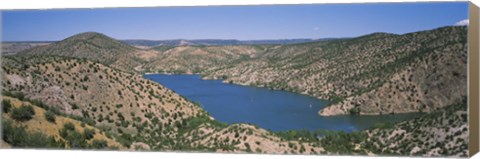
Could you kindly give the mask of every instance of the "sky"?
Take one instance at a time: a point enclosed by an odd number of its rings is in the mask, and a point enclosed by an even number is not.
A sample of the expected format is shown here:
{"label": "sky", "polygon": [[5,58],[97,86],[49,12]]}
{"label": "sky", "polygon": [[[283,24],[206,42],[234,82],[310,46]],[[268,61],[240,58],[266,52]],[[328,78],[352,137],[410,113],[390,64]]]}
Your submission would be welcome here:
{"label": "sky", "polygon": [[91,31],[99,32],[116,39],[141,39],[156,40],[179,39],[228,39],[249,40],[272,39],[286,39],[307,38],[311,39],[349,37],[354,37],[377,32],[385,32],[399,34],[432,29],[445,26],[460,25],[468,24],[468,2],[456,2],[424,3],[380,3],[358,4],[272,5],[250,6],[214,6],[180,7],[135,8],[71,9],[39,10],[16,10],[2,11],[2,41],[55,41],[64,39],[75,34]]}

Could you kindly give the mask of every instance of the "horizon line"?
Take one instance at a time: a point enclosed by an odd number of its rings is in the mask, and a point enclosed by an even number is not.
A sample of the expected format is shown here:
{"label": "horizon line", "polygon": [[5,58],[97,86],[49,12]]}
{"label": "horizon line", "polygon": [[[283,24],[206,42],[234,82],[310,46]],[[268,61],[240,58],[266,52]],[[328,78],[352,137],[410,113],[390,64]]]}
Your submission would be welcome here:
{"label": "horizon line", "polygon": [[[216,39],[215,38],[195,39],[185,39],[181,38],[169,39],[140,39],[136,38],[126,39],[118,39],[100,32],[92,31],[80,32],[69,36],[59,40],[33,40],[11,41],[3,41],[2,39],[1,43],[12,43],[31,42],[35,43],[48,42],[56,42],[61,41],[79,34],[87,33],[91,32],[92,33],[99,33],[119,41],[134,40],[156,41],[166,41],[185,40],[189,41],[200,40],[221,40],[228,41],[226,40],[247,41],[258,41],[279,40],[311,40],[316,41],[314,40],[331,39],[341,39],[354,38],[380,33],[384,33],[398,35],[402,35],[407,34],[424,31],[433,30],[448,27],[464,27],[466,26],[464,25],[446,25],[430,29],[420,30],[404,33],[400,34],[387,32],[383,32],[381,31],[364,34],[358,36],[346,37],[336,37],[314,38],[290,38],[268,39],[252,39],[248,40],[234,39],[224,39],[220,38]],[[467,28],[469,26],[467,25],[466,25]]]}

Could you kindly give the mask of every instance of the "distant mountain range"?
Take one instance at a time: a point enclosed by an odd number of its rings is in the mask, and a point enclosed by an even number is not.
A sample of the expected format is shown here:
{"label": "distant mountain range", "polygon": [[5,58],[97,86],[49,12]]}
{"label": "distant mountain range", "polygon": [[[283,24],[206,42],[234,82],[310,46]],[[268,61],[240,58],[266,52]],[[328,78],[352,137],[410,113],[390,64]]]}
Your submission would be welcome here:
{"label": "distant mountain range", "polygon": [[[118,40],[139,48],[151,48],[159,46],[210,46],[233,45],[267,45],[290,44],[326,41],[332,40],[347,39],[349,38],[323,38],[321,39],[286,39],[264,40],[246,40],[224,39],[207,39],[189,40],[185,39],[163,40],[150,40],[140,39],[136,40],[132,39],[126,40]],[[48,44],[53,43],[58,41],[5,41],[7,42],[2,42],[4,51],[4,53],[9,54],[13,53],[36,46]]]}
{"label": "distant mountain range", "polygon": [[222,45],[258,45],[263,44],[261,45],[268,44],[293,44],[298,43],[315,42],[332,40],[341,39],[347,39],[345,38],[326,38],[322,39],[290,39],[268,40],[238,40],[230,39],[232,40],[216,39],[211,39],[189,40],[185,40],[181,39],[175,40],[120,40],[127,43],[131,45],[140,46],[152,47],[159,46],[186,46],[184,45],[197,46],[204,45],[208,46],[217,45],[215,46]]}

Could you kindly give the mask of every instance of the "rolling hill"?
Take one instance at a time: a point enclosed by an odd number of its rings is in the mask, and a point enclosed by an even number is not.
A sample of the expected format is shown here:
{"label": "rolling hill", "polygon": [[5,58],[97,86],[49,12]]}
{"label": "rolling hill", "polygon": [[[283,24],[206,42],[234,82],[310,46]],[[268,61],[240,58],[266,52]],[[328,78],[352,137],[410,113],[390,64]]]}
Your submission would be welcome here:
{"label": "rolling hill", "polygon": [[[2,119],[10,122],[9,130],[23,131],[35,133],[33,124],[53,126],[40,115],[54,110],[60,121],[68,120],[74,124],[74,130],[83,131],[82,124],[93,130],[113,148],[138,150],[233,152],[240,153],[246,152],[299,154],[352,154],[375,155],[386,154],[438,156],[468,156],[464,145],[468,145],[466,114],[466,64],[467,58],[466,27],[444,27],[436,29],[400,35],[384,33],[376,33],[354,38],[279,45],[179,46],[161,46],[150,49],[139,49],[99,33],[90,32],[78,34],[58,42],[21,51],[17,55],[2,56],[2,96],[16,107],[22,102],[34,106],[35,117],[26,121],[12,121],[12,113],[2,113]],[[158,83],[143,78],[141,72],[178,73],[199,73],[205,79],[221,79],[230,83],[290,91],[330,100],[332,105],[319,111],[319,115],[331,115],[354,114],[363,115],[418,112],[428,112],[426,116],[399,123],[394,123],[352,133],[332,132],[319,140],[315,132],[300,132],[275,133],[250,124],[242,123],[228,125],[215,120],[200,106]],[[57,141],[72,143],[59,137],[62,124],[55,124],[55,130],[42,136],[54,136]],[[4,137],[2,142],[15,147],[20,142]],[[75,133],[71,133],[81,137],[83,133]]]}
{"label": "rolling hill", "polygon": [[65,39],[64,40],[47,45],[24,50],[18,53],[21,55],[52,55],[69,57],[82,58],[97,62],[100,62],[108,66],[125,71],[130,72],[136,71],[135,68],[145,62],[145,56],[154,56],[152,52],[141,50],[129,45],[111,38],[100,33],[92,32],[87,32],[85,33],[81,33]]}
{"label": "rolling hill", "polygon": [[[318,144],[284,140],[268,131],[249,124],[239,124],[227,125],[214,120],[201,107],[159,84],[145,79],[139,75],[121,71],[84,58],[80,59],[62,56],[44,55],[16,55],[3,57],[2,66],[2,79],[4,98],[19,98],[29,101],[34,101],[43,108],[55,110],[60,114],[71,117],[82,123],[93,126],[97,129],[106,132],[124,148],[133,149],[175,151],[179,150],[202,151],[235,152],[292,153],[318,154],[324,151]],[[18,144],[7,139],[6,143],[13,145]],[[8,114],[4,114],[3,120],[9,120]],[[56,136],[56,131],[46,134],[52,136]],[[308,150],[300,149],[300,147],[309,148]],[[47,122],[41,122],[40,125],[47,124]]]}
{"label": "rolling hill", "polygon": [[399,35],[384,33],[376,33],[355,38],[326,41],[284,45],[206,46],[158,47],[154,49],[162,54],[142,68],[148,72],[175,73],[200,73],[204,79],[220,79],[230,83],[290,91],[308,95],[332,101],[331,106],[319,111],[320,115],[328,116],[332,115],[353,114],[367,115],[418,112],[428,112],[460,101],[462,96],[466,95],[467,27],[445,27],[437,29]]}
{"label": "rolling hill", "polygon": [[419,156],[468,156],[468,146],[469,138],[467,117],[468,119],[467,105],[467,101],[465,97],[461,102],[446,106],[445,109],[436,110],[425,116],[408,121],[395,124],[385,124],[378,128],[365,131],[368,135],[368,140],[363,141],[360,143],[376,154],[393,155],[405,155],[403,154]]}
{"label": "rolling hill", "polygon": [[2,55],[16,54],[17,53],[21,51],[25,50],[39,46],[47,45],[51,43],[53,43],[49,41],[42,41],[38,42],[3,42],[1,43]]}

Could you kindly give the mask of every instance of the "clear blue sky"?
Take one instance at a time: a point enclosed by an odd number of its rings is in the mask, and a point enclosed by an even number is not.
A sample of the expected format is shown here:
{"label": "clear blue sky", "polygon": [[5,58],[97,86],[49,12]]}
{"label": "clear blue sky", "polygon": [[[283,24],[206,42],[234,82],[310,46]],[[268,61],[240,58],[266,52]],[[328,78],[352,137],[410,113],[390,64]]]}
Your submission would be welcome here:
{"label": "clear blue sky", "polygon": [[452,25],[460,21],[468,18],[468,2],[445,2],[443,3],[385,3],[363,4],[327,4],[303,5],[236,6],[182,7],[133,8],[83,9],[2,11],[2,41],[26,41],[61,40],[75,34],[90,31],[100,32],[117,39],[148,39],[152,40],[175,39],[234,39],[245,40],[268,39],[317,38],[340,37],[353,37],[376,32],[385,32],[401,34]]}

